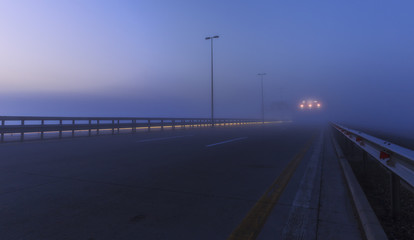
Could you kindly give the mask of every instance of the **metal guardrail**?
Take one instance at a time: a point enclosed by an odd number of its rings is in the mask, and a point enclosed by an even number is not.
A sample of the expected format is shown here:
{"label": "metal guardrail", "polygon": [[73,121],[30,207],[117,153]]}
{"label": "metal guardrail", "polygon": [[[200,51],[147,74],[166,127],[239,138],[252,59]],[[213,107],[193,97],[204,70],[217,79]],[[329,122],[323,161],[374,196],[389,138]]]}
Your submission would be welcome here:
{"label": "metal guardrail", "polygon": [[[334,128],[349,140],[363,150],[363,161],[366,162],[368,154],[378,162],[391,173],[391,201],[392,205],[391,207],[394,217],[398,219],[400,212],[400,204],[399,197],[400,179],[407,184],[402,185],[414,190],[414,151],[394,144],[359,131],[337,124],[333,124]],[[363,166],[367,166],[365,162]]]}
{"label": "metal guardrail", "polygon": [[172,128],[189,126],[193,127],[200,126],[215,126],[213,125],[223,126],[231,124],[234,125],[243,125],[262,122],[257,119],[242,119],[218,118],[213,121],[208,118],[135,118],[121,117],[117,118],[109,117],[40,117],[18,116],[0,116],[0,141],[4,142],[5,138],[5,134],[20,134],[20,140],[23,141],[25,137],[25,133],[40,133],[40,138],[44,139],[44,133],[51,132],[58,132],[61,139],[63,132],[71,132],[72,136],[75,136],[75,131],[87,131],[90,137],[95,130],[98,135],[100,130],[112,130],[112,134],[119,133],[121,129],[130,129],[133,133],[140,129],[146,129],[149,131],[153,128],[159,128],[163,131],[166,126]]}

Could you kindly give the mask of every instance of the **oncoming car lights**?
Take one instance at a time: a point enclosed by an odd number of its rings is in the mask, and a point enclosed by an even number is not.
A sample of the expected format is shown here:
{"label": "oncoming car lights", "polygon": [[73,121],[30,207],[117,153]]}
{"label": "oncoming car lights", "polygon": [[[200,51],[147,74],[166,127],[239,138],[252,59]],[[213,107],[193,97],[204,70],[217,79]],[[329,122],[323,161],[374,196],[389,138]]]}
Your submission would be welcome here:
{"label": "oncoming car lights", "polygon": [[320,101],[314,100],[304,100],[299,104],[299,108],[302,110],[306,110],[321,109],[322,107],[322,105]]}

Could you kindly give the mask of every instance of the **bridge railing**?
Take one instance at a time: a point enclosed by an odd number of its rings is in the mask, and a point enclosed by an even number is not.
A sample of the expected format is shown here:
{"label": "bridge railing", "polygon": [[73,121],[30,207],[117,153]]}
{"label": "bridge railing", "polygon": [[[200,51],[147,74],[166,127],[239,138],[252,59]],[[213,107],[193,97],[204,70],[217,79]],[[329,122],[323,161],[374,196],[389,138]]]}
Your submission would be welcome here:
{"label": "bridge railing", "polygon": [[42,140],[45,133],[53,132],[57,132],[59,138],[62,138],[63,134],[69,132],[74,137],[76,131],[87,131],[89,136],[96,134],[104,130],[113,132],[111,134],[119,133],[121,129],[128,129],[132,132],[136,132],[139,129],[145,129],[148,131],[155,128],[162,130],[165,128],[187,127],[208,126],[243,125],[257,123],[261,123],[261,120],[255,119],[244,119],[222,118],[218,118],[213,121],[209,118],[137,118],[121,117],[117,118],[109,117],[40,117],[18,116],[0,116],[0,128],[1,142],[5,141],[5,135],[10,134],[20,134],[20,141],[24,141],[26,133],[39,133]]}
{"label": "bridge railing", "polygon": [[414,151],[397,145],[362,132],[337,124],[333,124],[333,126],[338,132],[352,143],[362,149],[363,153],[364,169],[366,168],[366,163],[368,154],[390,172],[391,176],[391,201],[392,205],[391,207],[394,218],[398,218],[400,214],[400,182],[404,184],[401,184],[413,192],[414,186]]}

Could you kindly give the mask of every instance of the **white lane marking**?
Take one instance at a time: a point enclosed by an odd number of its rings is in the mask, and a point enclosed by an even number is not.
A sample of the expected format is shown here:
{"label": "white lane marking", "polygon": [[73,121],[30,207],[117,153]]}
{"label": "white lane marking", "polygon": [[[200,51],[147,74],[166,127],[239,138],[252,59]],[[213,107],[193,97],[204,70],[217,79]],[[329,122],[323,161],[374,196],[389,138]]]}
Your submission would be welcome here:
{"label": "white lane marking", "polygon": [[180,136],[167,137],[161,138],[154,138],[141,140],[137,141],[138,143],[145,142],[157,141],[171,139],[186,137],[190,137],[195,135],[182,135]]}
{"label": "white lane marking", "polygon": [[210,147],[218,145],[227,143],[241,140],[249,138],[247,137],[238,137],[240,138],[236,138],[220,142],[207,145],[206,146],[206,147]]}

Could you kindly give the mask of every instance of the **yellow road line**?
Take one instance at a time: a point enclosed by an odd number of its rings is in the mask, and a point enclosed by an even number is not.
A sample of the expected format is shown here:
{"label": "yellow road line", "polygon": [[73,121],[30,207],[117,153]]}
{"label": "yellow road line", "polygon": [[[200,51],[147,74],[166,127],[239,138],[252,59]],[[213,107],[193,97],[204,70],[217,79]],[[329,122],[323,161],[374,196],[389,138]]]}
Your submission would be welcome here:
{"label": "yellow road line", "polygon": [[289,163],[278,177],[251,209],[242,221],[232,233],[227,240],[251,240],[256,239],[272,210],[278,201],[293,174],[316,137],[316,135],[309,140],[301,150]]}

